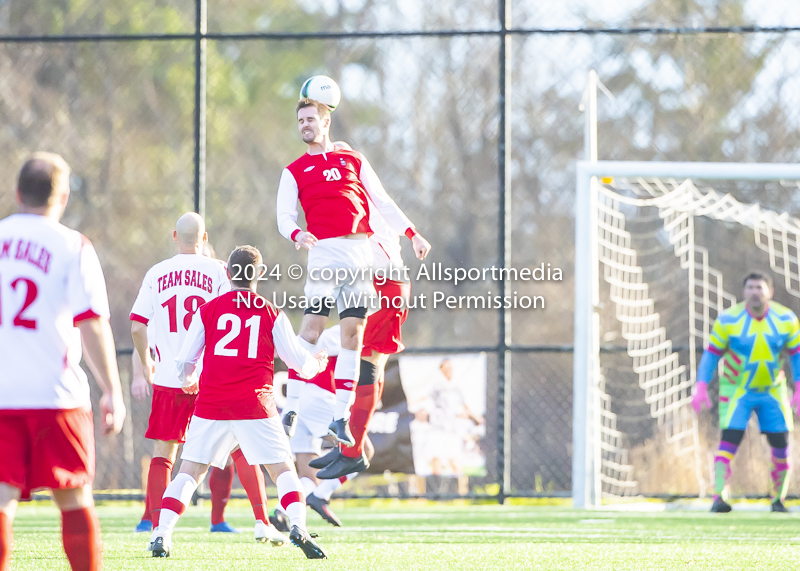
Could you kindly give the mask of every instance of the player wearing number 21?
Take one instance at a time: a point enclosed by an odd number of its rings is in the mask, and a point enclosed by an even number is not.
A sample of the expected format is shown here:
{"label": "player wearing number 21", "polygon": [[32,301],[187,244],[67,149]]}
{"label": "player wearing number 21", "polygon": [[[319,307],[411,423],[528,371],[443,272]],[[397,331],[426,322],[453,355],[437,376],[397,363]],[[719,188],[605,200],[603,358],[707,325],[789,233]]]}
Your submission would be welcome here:
{"label": "player wearing number 21", "polygon": [[[172,238],[177,244],[178,254],[153,266],[146,274],[130,315],[133,342],[141,359],[145,377],[153,386],[153,402],[146,437],[155,441],[147,482],[146,511],[154,527],[157,526],[163,492],[170,481],[178,445],[184,442],[186,431],[194,409],[196,395],[183,393],[174,363],[194,314],[200,305],[231,289],[224,262],[202,255],[202,249],[207,240],[204,221],[197,213],[186,213],[177,222]],[[150,345],[154,345],[155,363],[150,355]],[[148,323],[155,338],[148,340]]]}

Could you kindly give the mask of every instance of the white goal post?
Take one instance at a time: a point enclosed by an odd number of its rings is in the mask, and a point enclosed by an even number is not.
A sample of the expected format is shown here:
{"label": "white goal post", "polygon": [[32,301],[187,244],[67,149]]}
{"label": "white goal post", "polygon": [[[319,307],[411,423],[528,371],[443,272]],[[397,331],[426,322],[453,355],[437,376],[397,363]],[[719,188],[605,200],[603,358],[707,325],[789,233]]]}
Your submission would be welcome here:
{"label": "white goal post", "polygon": [[[800,164],[665,162],[579,161],[577,167],[575,250],[575,298],[574,331],[572,497],[576,508],[592,508],[601,505],[604,487],[622,491],[635,486],[620,439],[600,368],[600,272],[612,288],[611,297],[623,327],[623,336],[652,417],[669,430],[668,440],[689,453],[697,447],[697,421],[689,407],[696,366],[694,341],[689,346],[690,362],[681,365],[650,298],[624,225],[625,217],[615,208],[618,204],[657,207],[675,254],[689,274],[690,294],[689,320],[691,338],[704,341],[717,313],[735,301],[735,297],[723,289],[722,274],[708,265],[708,251],[694,244],[693,217],[700,215],[753,228],[757,247],[769,254],[769,266],[785,281],[787,291],[800,297],[800,220],[785,213],[777,213],[737,201],[733,196],[710,189],[699,190],[692,181],[800,181]],[[635,187],[636,193],[614,194],[612,178]]]}

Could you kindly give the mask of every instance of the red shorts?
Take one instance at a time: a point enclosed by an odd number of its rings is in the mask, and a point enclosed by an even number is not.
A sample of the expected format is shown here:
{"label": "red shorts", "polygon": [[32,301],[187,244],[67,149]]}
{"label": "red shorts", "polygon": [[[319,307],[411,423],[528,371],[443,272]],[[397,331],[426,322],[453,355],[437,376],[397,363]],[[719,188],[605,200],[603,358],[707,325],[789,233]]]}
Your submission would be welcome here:
{"label": "red shorts", "polygon": [[179,388],[165,387],[154,385],[152,405],[148,428],[144,437],[149,439],[163,441],[176,441],[183,443],[195,406],[196,394],[191,395],[185,393]]}
{"label": "red shorts", "polygon": [[79,488],[92,483],[95,471],[95,450],[93,421],[91,411],[80,409],[32,409],[28,410],[0,410],[0,481],[22,490],[25,497],[30,491],[40,488],[63,489]]}
{"label": "red shorts", "polygon": [[[371,351],[386,354],[394,354],[402,352],[405,347],[402,341],[401,327],[408,315],[408,304],[410,296],[410,283],[387,280],[382,286],[375,282],[374,287],[381,296],[381,309],[368,316],[364,334],[363,352],[367,354]],[[395,298],[402,298],[404,302],[399,310],[393,306],[402,304],[398,302],[392,303]]]}

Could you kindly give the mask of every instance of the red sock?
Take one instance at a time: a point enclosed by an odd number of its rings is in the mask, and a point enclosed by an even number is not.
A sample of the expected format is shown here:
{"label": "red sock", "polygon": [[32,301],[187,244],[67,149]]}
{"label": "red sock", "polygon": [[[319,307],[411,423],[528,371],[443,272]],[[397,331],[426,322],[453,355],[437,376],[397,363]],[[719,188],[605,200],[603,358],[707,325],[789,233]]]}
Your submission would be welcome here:
{"label": "red sock", "polygon": [[267,504],[267,497],[265,487],[265,481],[261,466],[250,466],[239,448],[230,455],[234,461],[239,478],[252,506],[256,520],[261,521],[268,525]]}
{"label": "red sock", "polygon": [[10,569],[11,556],[13,545],[13,531],[12,522],[8,516],[4,513],[0,511],[0,571],[9,571]]}
{"label": "red sock", "polygon": [[355,439],[356,444],[352,447],[342,446],[342,454],[347,457],[352,458],[358,458],[362,453],[368,425],[377,406],[379,393],[375,384],[368,385],[359,385],[356,389],[356,398],[351,410],[351,414],[349,425],[351,431]]}
{"label": "red sock", "polygon": [[167,487],[171,480],[171,475],[173,467],[172,461],[167,458],[161,457],[155,457],[151,459],[147,485],[146,500],[147,509],[149,509],[150,515],[150,519],[154,528],[158,526],[158,520],[161,509],[162,498]]}
{"label": "red sock", "polygon": [[213,467],[208,482],[211,498],[212,507],[211,516],[211,524],[214,525],[224,522],[224,512],[230,497],[231,493],[234,475],[234,468],[232,464],[223,469]]}
{"label": "red sock", "polygon": [[62,512],[62,534],[64,549],[73,571],[99,571],[102,566],[102,552],[100,526],[94,507],[90,507]]}

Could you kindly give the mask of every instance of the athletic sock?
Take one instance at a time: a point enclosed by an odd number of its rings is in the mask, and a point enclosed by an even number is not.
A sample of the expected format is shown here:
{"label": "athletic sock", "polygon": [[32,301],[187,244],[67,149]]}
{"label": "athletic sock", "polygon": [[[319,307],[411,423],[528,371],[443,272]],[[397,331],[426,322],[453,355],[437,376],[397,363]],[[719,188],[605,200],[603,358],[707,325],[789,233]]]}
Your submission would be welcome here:
{"label": "athletic sock", "polygon": [[295,472],[291,470],[281,473],[277,478],[276,484],[280,503],[290,521],[290,526],[297,526],[304,530],[306,529],[306,504],[302,486]]}
{"label": "athletic sock", "polygon": [[4,513],[0,511],[0,571],[9,571],[13,546],[13,527],[11,519]]}
{"label": "athletic sock", "polygon": [[234,474],[234,466],[232,464],[223,469],[213,467],[208,482],[210,492],[212,508],[211,513],[211,524],[216,525],[225,521],[224,516],[224,512],[227,504],[230,498],[233,482]]}
{"label": "athletic sock", "polygon": [[[355,401],[351,409],[351,414],[349,426],[355,440],[355,446],[351,447],[342,445],[342,453],[345,457],[354,458],[359,458],[362,454],[367,432],[367,428],[378,404],[378,394],[377,385],[373,384],[360,384],[357,387],[355,393]],[[362,381],[363,379],[364,368],[362,366]],[[362,360],[362,364],[367,362]]]}
{"label": "athletic sock", "polygon": [[731,469],[730,464],[734,457],[738,449],[738,445],[725,441],[721,441],[714,461],[715,473],[715,490],[714,501],[722,496],[723,491],[727,485],[731,474]]}
{"label": "athletic sock", "polygon": [[150,512],[149,518],[154,528],[158,526],[162,500],[165,491],[170,483],[173,467],[173,462],[167,458],[161,457],[155,457],[151,459],[148,475],[146,497],[146,505]]}
{"label": "athletic sock", "polygon": [[355,399],[355,388],[358,383],[359,375],[360,353],[353,350],[341,349],[339,353],[334,371],[334,380],[336,397],[336,401],[334,409],[334,421],[343,418],[348,421],[350,417],[350,409]]}
{"label": "athletic sock", "polygon": [[102,566],[102,550],[100,526],[94,507],[93,506],[62,512],[62,534],[64,549],[73,571],[99,571]]}
{"label": "athletic sock", "polygon": [[335,491],[344,485],[347,481],[356,477],[358,473],[351,473],[336,479],[322,480],[316,487],[313,492],[315,496],[326,501],[330,499],[334,491]]}
{"label": "athletic sock", "polygon": [[[300,400],[305,381],[296,374],[290,374],[287,380],[286,388],[287,392],[286,399],[286,403],[282,411],[284,415],[290,411],[299,412]],[[300,345],[312,354],[316,354],[316,345],[309,342],[298,335],[297,339]]]}
{"label": "athletic sock", "polygon": [[785,499],[788,489],[788,475],[791,469],[791,458],[789,446],[785,448],[771,448],[771,468],[770,473],[773,483],[771,491],[771,501],[774,502],[778,500],[782,501]]}
{"label": "athletic sock", "polygon": [[269,525],[267,509],[267,497],[265,487],[265,479],[261,467],[249,465],[240,449],[236,449],[231,455],[234,461],[239,478],[250,502],[252,507],[255,519]]}
{"label": "athletic sock", "polygon": [[188,474],[184,473],[179,473],[172,481],[167,488],[164,494],[159,521],[158,530],[167,534],[171,534],[180,516],[185,510],[198,486],[198,482]]}
{"label": "athletic sock", "polygon": [[313,480],[305,476],[300,478],[300,482],[305,496],[307,497],[310,493],[312,493],[316,486],[316,484]]}

